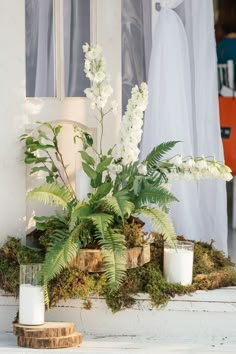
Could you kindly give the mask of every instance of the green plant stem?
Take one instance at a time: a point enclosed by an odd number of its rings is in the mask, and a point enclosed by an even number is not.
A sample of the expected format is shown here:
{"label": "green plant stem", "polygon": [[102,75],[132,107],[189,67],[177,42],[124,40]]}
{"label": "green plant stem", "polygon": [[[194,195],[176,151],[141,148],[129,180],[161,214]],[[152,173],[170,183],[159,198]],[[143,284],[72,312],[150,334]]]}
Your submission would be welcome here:
{"label": "green plant stem", "polygon": [[102,155],[102,145],[104,130],[104,114],[102,108],[100,111],[101,118],[100,121],[101,128],[100,143],[100,155]]}
{"label": "green plant stem", "polygon": [[[67,189],[68,186],[61,173],[59,168],[56,165],[51,155],[47,150],[46,152],[50,159],[52,163],[57,169],[57,171],[62,182]],[[72,194],[73,198],[77,199],[74,192],[72,187],[69,181],[70,193]],[[60,162],[62,165],[64,171],[65,171],[65,170],[64,161],[63,164],[61,162],[60,160]],[[67,177],[68,179],[68,176]]]}

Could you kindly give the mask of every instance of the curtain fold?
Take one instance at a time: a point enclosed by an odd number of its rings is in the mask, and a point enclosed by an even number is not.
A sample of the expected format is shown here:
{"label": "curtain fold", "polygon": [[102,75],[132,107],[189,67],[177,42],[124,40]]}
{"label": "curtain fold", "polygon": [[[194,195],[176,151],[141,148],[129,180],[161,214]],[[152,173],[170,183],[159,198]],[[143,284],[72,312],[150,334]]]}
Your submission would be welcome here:
{"label": "curtain fold", "polygon": [[46,1],[32,0],[26,0],[25,4],[26,26],[26,97],[55,97],[54,72],[54,52],[53,29],[53,0]]}
{"label": "curtain fold", "polygon": [[[175,147],[174,154],[179,153],[185,156],[192,154],[198,156],[202,154],[213,157],[215,155],[218,160],[223,161],[223,154],[219,122],[216,65],[216,55],[214,35],[213,10],[212,0],[160,0],[162,8],[154,34],[148,81],[150,94],[149,103],[145,116],[144,125],[144,131],[141,152],[141,159],[156,145],[163,141],[172,140],[179,140],[183,141]],[[173,191],[180,201],[172,206],[170,213],[176,229],[177,233],[191,239],[208,241],[215,240],[217,247],[221,249],[227,254],[227,215],[225,182],[212,180],[198,182],[194,181],[190,182],[185,181],[177,182],[173,185]]]}
{"label": "curtain fold", "polygon": [[151,49],[151,35],[152,31],[151,16],[151,0],[122,0],[122,109],[124,113],[133,86],[147,80],[148,67]]}
{"label": "curtain fold", "polygon": [[[195,128],[194,150],[195,154],[199,156],[203,154],[213,157],[220,161],[224,161],[223,150],[220,129],[218,101],[217,78],[217,66],[216,49],[214,29],[214,17],[213,4],[211,0],[189,0],[184,2],[185,12],[185,26],[188,39],[190,55],[192,86],[193,108],[193,120]],[[217,247],[223,250],[227,253],[227,215],[226,184],[222,181],[212,180],[199,182],[198,192],[202,213],[202,219],[204,223],[204,231],[202,238],[207,241],[214,239]],[[201,19],[201,25],[199,25],[199,19]]]}
{"label": "curtain fold", "polygon": [[[191,155],[194,149],[193,144],[193,134],[191,84],[188,45],[186,34],[182,21],[179,17],[171,8],[180,4],[180,1],[164,1],[164,7],[162,7],[154,34],[149,72],[149,104],[145,114],[144,125],[144,131],[141,150],[141,158],[145,157],[153,147],[162,142],[172,140],[181,141],[169,155],[181,154],[185,156]],[[198,195],[198,184],[194,181],[189,182],[183,181],[173,183],[172,190],[179,200],[179,202],[173,204],[170,211],[171,217],[175,226],[177,233],[191,239],[199,239],[199,235],[203,234],[203,222],[201,216],[201,210]]]}
{"label": "curtain fold", "polygon": [[64,0],[64,73],[65,95],[67,97],[80,97],[84,96],[84,89],[90,85],[89,80],[85,77],[84,70],[84,56],[82,46],[85,42],[90,42],[90,1],[78,0]]}
{"label": "curtain fold", "polygon": [[[26,26],[26,91],[27,97],[53,97],[56,95],[55,88],[56,77],[55,76],[55,58],[53,5],[54,0],[26,0],[25,4]],[[79,97],[84,96],[84,89],[89,86],[89,81],[85,76],[83,69],[84,63],[84,58],[82,46],[85,42],[90,42],[90,0],[63,0],[64,30],[64,88],[66,97]]]}

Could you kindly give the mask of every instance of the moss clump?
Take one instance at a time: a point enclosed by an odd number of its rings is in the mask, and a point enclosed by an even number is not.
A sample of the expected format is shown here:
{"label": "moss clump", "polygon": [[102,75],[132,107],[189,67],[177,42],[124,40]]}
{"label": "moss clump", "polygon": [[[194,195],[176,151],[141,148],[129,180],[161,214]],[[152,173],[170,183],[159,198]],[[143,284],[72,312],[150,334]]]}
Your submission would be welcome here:
{"label": "moss clump", "polygon": [[[115,290],[110,289],[105,274],[101,273],[97,274],[88,274],[77,269],[65,269],[54,279],[49,283],[49,289],[50,305],[53,306],[61,299],[66,300],[70,298],[81,298],[84,302],[84,307],[88,309],[92,306],[90,299],[94,294],[105,298],[107,304],[113,312],[119,311],[123,308],[130,308],[135,302],[137,293],[149,293],[153,305],[158,306],[166,304],[170,298],[177,294],[184,294],[193,292],[197,290],[207,290],[222,287],[236,285],[236,271],[230,259],[224,256],[223,252],[215,249],[213,242],[210,244],[199,242],[195,242],[194,267],[193,285],[185,287],[178,284],[169,284],[162,275],[163,261],[163,248],[164,242],[162,236],[158,234],[154,234],[155,239],[151,247],[151,251],[152,259],[150,263],[138,268],[128,270],[121,286]],[[0,288],[13,294],[17,293],[18,280],[19,276],[19,265],[22,264],[42,262],[44,257],[43,253],[21,245],[20,240],[9,238],[7,242],[0,248]],[[135,241],[140,229],[134,222],[133,235]]]}
{"label": "moss clump", "polygon": [[0,248],[0,288],[8,292],[16,295],[18,290],[19,280],[19,270],[20,264],[39,263],[43,262],[44,257],[41,252],[22,245],[20,240],[13,237],[9,237],[5,244]]}

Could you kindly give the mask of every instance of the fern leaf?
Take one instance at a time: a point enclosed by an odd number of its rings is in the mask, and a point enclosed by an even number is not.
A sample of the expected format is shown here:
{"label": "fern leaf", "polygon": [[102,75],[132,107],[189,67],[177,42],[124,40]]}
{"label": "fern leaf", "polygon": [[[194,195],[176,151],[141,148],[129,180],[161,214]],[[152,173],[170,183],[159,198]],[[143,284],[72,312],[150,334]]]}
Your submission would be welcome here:
{"label": "fern leaf", "polygon": [[70,223],[69,230],[71,231],[75,227],[77,223],[79,218],[81,218],[89,216],[91,213],[92,215],[92,210],[90,206],[83,201],[82,202],[78,202],[76,206],[73,208],[70,219]]}
{"label": "fern leaf", "polygon": [[27,198],[35,200],[43,203],[46,204],[63,207],[61,208],[65,209],[68,209],[68,205],[72,202],[73,198],[68,188],[59,185],[55,183],[49,184],[50,183],[46,183],[32,190],[27,194]]}
{"label": "fern leaf", "polygon": [[95,237],[97,238],[98,242],[102,249],[105,272],[112,288],[117,287],[121,282],[123,278],[125,272],[126,266],[126,257],[125,236],[109,228],[113,221],[113,217],[111,215],[103,213],[98,214],[94,214],[89,217],[93,222],[97,230]]}
{"label": "fern leaf", "polygon": [[164,155],[174,147],[178,142],[179,141],[170,141],[168,142],[164,142],[157,146],[151,151],[143,162],[143,163],[147,165],[148,169],[149,167],[153,167],[160,161]]}
{"label": "fern leaf", "polygon": [[122,219],[124,223],[124,217],[129,217],[131,214],[134,208],[134,204],[133,203],[129,201],[127,192],[125,191],[122,191],[118,192],[114,195],[110,197],[108,197],[104,200],[104,204],[116,214],[122,218]]}
{"label": "fern leaf", "polygon": [[126,268],[126,261],[127,259],[124,235],[113,232],[109,230],[106,234],[105,241],[102,245],[103,260],[105,269],[105,273],[109,281],[111,288],[115,288],[121,284],[125,274]]}
{"label": "fern leaf", "polygon": [[160,206],[164,206],[170,203],[178,200],[174,195],[164,188],[160,186],[161,187],[154,187],[154,188],[150,185],[146,184],[144,189],[140,192],[140,194],[137,199],[138,203],[140,206],[149,204],[150,203],[157,204]]}
{"label": "fern leaf", "polygon": [[70,237],[65,237],[65,233],[63,238],[59,234],[55,241],[54,238],[54,244],[51,246],[46,254],[43,266],[43,285],[45,300],[47,300],[47,286],[50,280],[56,277],[63,269],[68,267],[70,263],[75,257],[79,251],[80,247],[78,240],[74,239],[72,234],[68,236]]}
{"label": "fern leaf", "polygon": [[151,219],[152,225],[154,227],[154,231],[157,231],[164,235],[165,240],[170,246],[175,247],[176,242],[177,238],[174,227],[170,219],[166,213],[163,210],[155,208],[141,208],[140,210],[140,214],[142,214],[147,217]]}
{"label": "fern leaf", "polygon": [[105,234],[109,226],[113,221],[113,219],[112,215],[104,213],[100,213],[96,214],[93,214],[87,217],[92,220],[101,237],[99,237],[103,239],[105,238]]}

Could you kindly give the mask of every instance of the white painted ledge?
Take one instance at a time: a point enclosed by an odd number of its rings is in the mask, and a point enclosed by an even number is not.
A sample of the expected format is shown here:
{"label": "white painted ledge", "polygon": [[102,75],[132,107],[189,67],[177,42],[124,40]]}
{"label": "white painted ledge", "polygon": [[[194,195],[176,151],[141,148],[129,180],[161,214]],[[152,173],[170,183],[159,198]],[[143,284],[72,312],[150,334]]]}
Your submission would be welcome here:
{"label": "white painted ledge", "polygon": [[[97,336],[143,336],[162,339],[170,337],[173,338],[188,338],[215,337],[222,336],[231,337],[236,339],[236,288],[231,287],[208,291],[197,291],[193,295],[177,296],[169,302],[167,306],[159,309],[152,307],[149,297],[145,294],[140,294],[137,298],[137,302],[131,309],[127,309],[114,314],[107,307],[104,299],[98,298],[92,298],[92,309],[88,310],[83,308],[83,302],[75,299],[65,302],[61,302],[54,308],[47,312],[46,321],[71,321],[76,323],[77,329],[85,334]],[[18,302],[14,297],[2,294],[0,297],[0,331],[11,331],[12,325],[11,323],[14,318],[18,308]]]}

